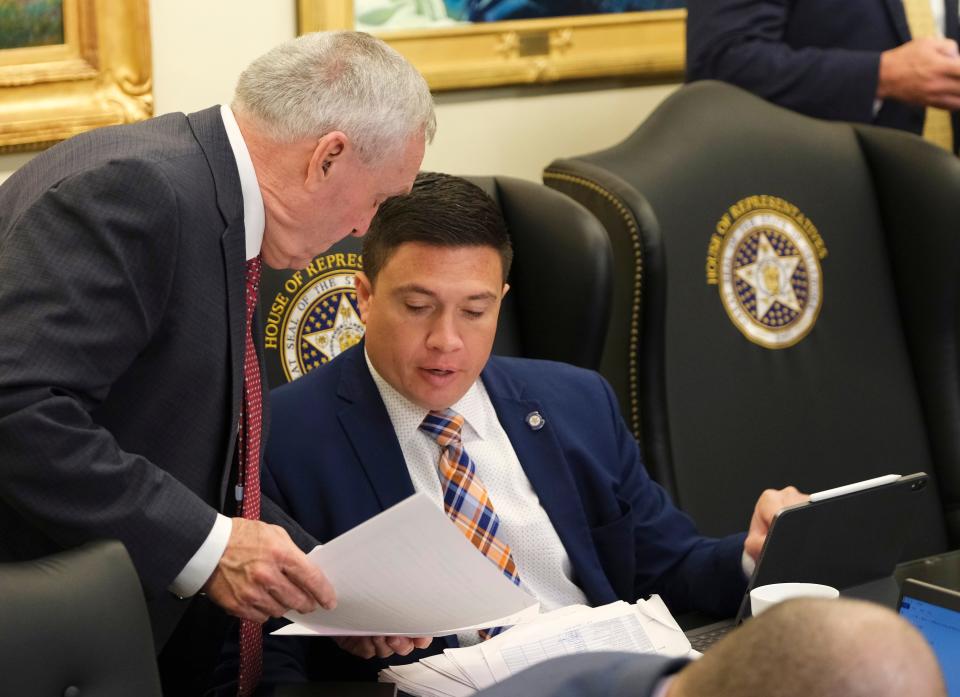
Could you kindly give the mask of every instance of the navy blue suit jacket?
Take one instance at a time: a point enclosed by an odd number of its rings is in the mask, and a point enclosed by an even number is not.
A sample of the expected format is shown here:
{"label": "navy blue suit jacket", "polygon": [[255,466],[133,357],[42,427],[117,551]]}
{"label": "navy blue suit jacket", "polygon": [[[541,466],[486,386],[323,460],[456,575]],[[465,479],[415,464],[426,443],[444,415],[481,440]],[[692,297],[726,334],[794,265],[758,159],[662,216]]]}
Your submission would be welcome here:
{"label": "navy blue suit jacket", "polygon": [[[689,0],[687,26],[687,80],[716,79],[735,84],[779,105],[819,118],[869,123],[920,133],[923,125],[924,108],[887,99],[875,118],[873,112],[878,79],[880,53],[909,41],[911,37],[901,0]],[[958,31],[957,3],[949,0],[945,3],[947,36],[956,39]],[[954,133],[959,121],[954,116]]]}
{"label": "navy blue suit jacket", "polygon": [[[673,505],[664,491],[648,478],[636,441],[623,422],[611,387],[596,373],[558,363],[492,356],[481,376],[499,419],[531,483],[569,555],[577,583],[594,606],[659,593],[675,613],[695,609],[721,616],[735,614],[746,584],[740,564],[743,534],[717,540],[699,536],[691,519]],[[331,539],[413,494],[414,488],[388,414],[366,364],[361,343],[332,362],[271,393],[271,433],[262,480],[263,491],[321,542]],[[267,668],[304,667],[294,639],[269,639],[268,648],[278,645],[287,658],[267,660]],[[535,410],[545,418],[545,427],[534,432],[524,418]],[[430,652],[439,652],[446,644],[435,639]]]}

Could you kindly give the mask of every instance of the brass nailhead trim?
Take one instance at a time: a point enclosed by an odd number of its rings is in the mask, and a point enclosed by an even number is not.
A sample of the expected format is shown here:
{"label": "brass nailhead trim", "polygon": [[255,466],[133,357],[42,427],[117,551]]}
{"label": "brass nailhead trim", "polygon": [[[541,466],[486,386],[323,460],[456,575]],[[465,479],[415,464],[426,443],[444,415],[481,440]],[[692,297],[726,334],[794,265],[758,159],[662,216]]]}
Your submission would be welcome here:
{"label": "brass nailhead trim", "polygon": [[635,219],[630,210],[613,194],[592,180],[547,169],[543,174],[544,180],[551,179],[581,186],[598,194],[614,207],[625,223],[632,239],[635,266],[633,296],[630,315],[630,322],[628,364],[628,389],[631,408],[630,420],[631,428],[636,438],[640,439],[640,425],[639,420],[637,374],[637,354],[639,330],[639,317],[643,272],[642,249],[639,236],[639,229]]}

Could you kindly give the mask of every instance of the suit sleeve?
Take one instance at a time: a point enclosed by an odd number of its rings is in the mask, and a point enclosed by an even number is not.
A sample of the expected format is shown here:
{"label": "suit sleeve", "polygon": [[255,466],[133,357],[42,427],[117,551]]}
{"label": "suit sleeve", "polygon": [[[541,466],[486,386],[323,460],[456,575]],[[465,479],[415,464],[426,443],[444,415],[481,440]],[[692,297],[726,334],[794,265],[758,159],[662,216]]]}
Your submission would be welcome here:
{"label": "suit sleeve", "polygon": [[124,449],[111,433],[97,423],[94,415],[115,382],[149,346],[167,302],[177,260],[178,223],[177,199],[171,186],[158,168],[142,163],[114,162],[61,181],[43,194],[5,228],[0,257],[0,421],[0,499],[50,541],[67,548],[93,539],[116,538],[127,546],[149,597],[163,592],[204,540],[214,521],[215,511],[176,479],[140,455]]}
{"label": "suit sleeve", "polygon": [[[793,0],[689,0],[687,24],[687,80],[713,79],[725,81],[743,88],[781,106],[818,118],[870,123],[874,116],[874,104],[879,74],[880,51],[807,46],[794,48],[785,41],[785,31]],[[824,16],[823,21],[830,22],[830,16]]]}
{"label": "suit sleeve", "polygon": [[618,497],[629,504],[633,525],[635,567],[634,596],[639,597],[655,593],[660,594],[673,613],[696,610],[720,617],[731,616],[736,613],[746,586],[741,560],[745,535],[741,533],[718,539],[700,536],[692,519],[673,504],[665,490],[649,478],[637,442],[620,415],[615,397],[608,383],[598,376],[603,388],[610,416],[615,425],[620,468]]}

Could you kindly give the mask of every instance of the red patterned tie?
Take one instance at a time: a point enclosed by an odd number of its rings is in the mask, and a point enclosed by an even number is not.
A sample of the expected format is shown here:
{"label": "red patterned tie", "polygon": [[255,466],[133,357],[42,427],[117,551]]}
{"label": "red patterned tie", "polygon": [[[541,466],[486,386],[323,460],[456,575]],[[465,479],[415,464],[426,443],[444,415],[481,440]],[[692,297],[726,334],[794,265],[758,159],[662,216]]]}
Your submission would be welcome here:
{"label": "red patterned tie", "polygon": [[[262,400],[260,367],[254,346],[252,323],[261,271],[261,260],[258,256],[246,262],[246,321],[244,363],[243,400],[238,438],[238,462],[240,466],[239,481],[243,491],[240,513],[244,519],[260,520],[260,508],[259,459],[262,427]],[[238,697],[248,697],[253,694],[260,680],[262,669],[262,628],[260,624],[247,620],[241,620],[240,631],[240,663],[238,683]]]}

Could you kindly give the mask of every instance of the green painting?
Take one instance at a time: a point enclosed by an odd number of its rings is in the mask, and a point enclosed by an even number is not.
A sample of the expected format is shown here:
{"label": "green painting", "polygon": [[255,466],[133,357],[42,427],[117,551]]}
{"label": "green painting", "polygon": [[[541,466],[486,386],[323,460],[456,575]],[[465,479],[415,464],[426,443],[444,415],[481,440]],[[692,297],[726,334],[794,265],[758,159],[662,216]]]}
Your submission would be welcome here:
{"label": "green painting", "polygon": [[0,0],[0,49],[20,48],[25,47],[55,45],[64,43],[63,14],[63,0]]}

